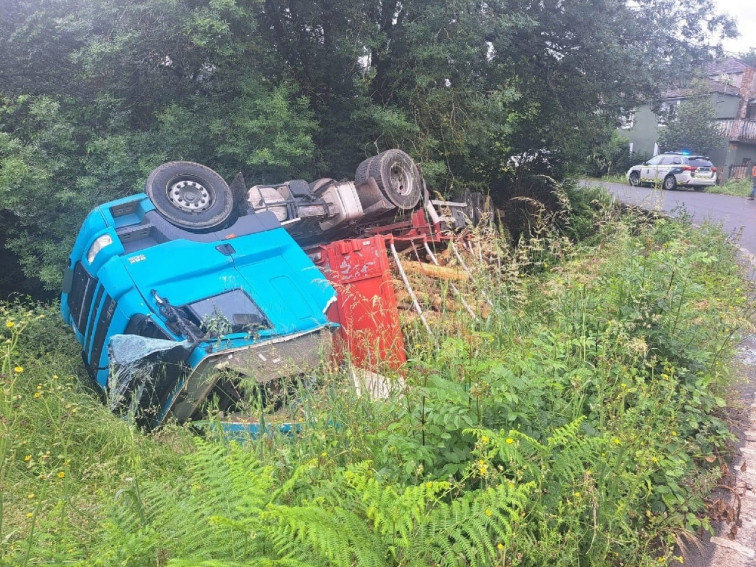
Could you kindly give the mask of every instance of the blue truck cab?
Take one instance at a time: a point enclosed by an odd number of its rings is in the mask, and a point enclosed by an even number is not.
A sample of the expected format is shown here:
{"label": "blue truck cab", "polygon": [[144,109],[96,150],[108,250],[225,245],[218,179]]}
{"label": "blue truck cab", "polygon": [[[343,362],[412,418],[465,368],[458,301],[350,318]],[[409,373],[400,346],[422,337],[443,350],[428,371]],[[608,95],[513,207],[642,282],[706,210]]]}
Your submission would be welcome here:
{"label": "blue truck cab", "polygon": [[[114,411],[132,411],[142,425],[154,429],[171,416],[181,422],[196,417],[206,402],[216,397],[223,408],[232,410],[240,401],[243,384],[263,384],[278,379],[308,374],[330,353],[333,325],[325,315],[336,295],[332,286],[270,211],[260,210],[230,215],[230,191],[213,192],[210,181],[190,169],[179,175],[175,167],[156,187],[149,191],[100,205],[90,212],[79,231],[65,271],[61,303],[62,318],[70,325],[82,347],[82,358],[89,374],[102,390]],[[221,208],[220,221],[201,222]],[[199,231],[191,224],[195,217],[201,221]]]}

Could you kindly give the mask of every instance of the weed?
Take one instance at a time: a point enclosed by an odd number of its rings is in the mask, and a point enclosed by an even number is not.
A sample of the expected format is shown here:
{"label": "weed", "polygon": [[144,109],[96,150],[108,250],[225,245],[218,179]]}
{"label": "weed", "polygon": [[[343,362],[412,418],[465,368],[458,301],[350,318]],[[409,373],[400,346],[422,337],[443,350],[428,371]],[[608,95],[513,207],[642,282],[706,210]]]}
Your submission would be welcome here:
{"label": "weed", "polygon": [[732,379],[729,362],[738,339],[748,330],[752,292],[720,227],[618,213],[601,192],[576,193],[567,187],[555,218],[529,203],[528,228],[513,246],[507,235],[490,228],[475,229],[454,249],[434,251],[441,264],[467,275],[453,282],[419,279],[412,282],[432,334],[409,312],[403,313],[409,361],[381,402],[357,394],[347,369],[323,369],[315,388],[291,386],[288,397],[297,401],[293,434],[275,432],[231,441],[214,427],[204,427],[201,440],[187,427],[169,426],[148,436],[108,412],[85,386],[89,381],[73,354],[77,347],[56,321],[55,306],[4,304],[0,310],[3,338],[0,402],[0,555],[10,564],[237,565],[241,564],[376,565],[656,565],[670,562],[675,544],[708,527],[704,502],[731,439],[726,423],[727,390]]}

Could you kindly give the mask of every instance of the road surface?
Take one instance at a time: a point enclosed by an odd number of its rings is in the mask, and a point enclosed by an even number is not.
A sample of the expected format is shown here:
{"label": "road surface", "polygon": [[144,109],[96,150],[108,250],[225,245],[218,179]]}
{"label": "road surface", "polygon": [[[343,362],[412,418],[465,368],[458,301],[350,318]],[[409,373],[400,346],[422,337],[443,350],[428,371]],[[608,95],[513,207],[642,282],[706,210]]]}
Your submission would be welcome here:
{"label": "road surface", "polygon": [[[756,335],[751,335],[740,346],[736,361],[745,381],[740,390],[743,410],[736,412],[740,419],[737,427],[740,443],[729,468],[733,476],[727,482],[732,488],[714,495],[711,499],[728,498],[734,506],[740,505],[739,519],[736,523],[721,522],[716,525],[717,533],[712,537],[705,536],[701,545],[688,545],[684,552],[685,558],[683,567],[756,567],[756,400],[753,395],[756,390]],[[689,214],[696,225],[708,221],[721,224],[739,246],[752,279],[756,281],[756,202],[739,197],[682,190],[672,191],[635,187],[618,183],[609,183],[584,180],[583,185],[601,185],[611,192],[620,202],[671,215]]]}
{"label": "road surface", "polygon": [[756,257],[756,201],[750,201],[742,197],[706,193],[689,190],[668,191],[644,187],[633,187],[627,184],[598,182],[585,180],[582,184],[603,186],[619,200],[625,203],[637,205],[650,210],[670,213],[674,215],[684,212],[690,215],[695,223],[699,224],[706,221],[721,222],[726,232],[737,238],[741,230],[742,232],[738,240],[741,247]]}

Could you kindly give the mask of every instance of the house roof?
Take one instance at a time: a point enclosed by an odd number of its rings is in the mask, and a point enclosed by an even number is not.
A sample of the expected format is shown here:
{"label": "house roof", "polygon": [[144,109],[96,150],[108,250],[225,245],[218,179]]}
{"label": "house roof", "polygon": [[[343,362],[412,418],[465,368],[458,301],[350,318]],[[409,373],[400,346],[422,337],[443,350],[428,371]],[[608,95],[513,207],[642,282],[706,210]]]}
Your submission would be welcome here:
{"label": "house roof", "polygon": [[[732,85],[710,78],[707,79],[708,93],[717,93],[727,95],[738,96],[738,88]],[[663,93],[663,99],[688,98],[694,91],[694,89],[688,88],[669,89]]]}
{"label": "house roof", "polygon": [[745,63],[734,57],[729,57],[721,61],[710,63],[706,68],[707,75],[712,76],[717,76],[723,74],[732,74],[744,72],[749,66]]}
{"label": "house roof", "polygon": [[[708,64],[706,68],[708,92],[734,96],[739,96],[739,89],[728,82],[721,80],[724,75],[729,75],[743,73],[750,66],[734,57],[728,57],[726,59]],[[693,89],[689,88],[677,88],[663,92],[663,99],[687,98],[693,93]]]}

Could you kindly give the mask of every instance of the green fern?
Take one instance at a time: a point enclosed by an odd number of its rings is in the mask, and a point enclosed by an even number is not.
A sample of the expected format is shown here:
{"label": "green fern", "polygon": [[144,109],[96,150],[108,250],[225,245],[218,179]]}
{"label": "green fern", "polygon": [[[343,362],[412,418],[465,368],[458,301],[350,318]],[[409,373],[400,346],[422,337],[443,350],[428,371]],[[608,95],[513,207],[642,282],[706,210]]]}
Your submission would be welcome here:
{"label": "green fern", "polygon": [[488,565],[494,563],[502,547],[509,545],[534,484],[506,485],[479,491],[473,491],[454,499],[448,482],[429,482],[401,489],[378,480],[369,468],[369,462],[350,467],[335,484],[342,484],[338,502],[317,501],[306,507],[274,507],[270,512],[285,530],[275,538],[278,552],[292,558],[302,558],[303,550],[309,550],[335,566],[438,565]]}
{"label": "green fern", "polygon": [[173,485],[153,484],[143,489],[134,480],[131,487],[119,494],[110,511],[110,519],[105,526],[105,537],[112,542],[109,552],[97,561],[107,564],[116,559],[125,564],[142,565],[158,565],[173,557],[191,557],[195,561],[210,560],[235,562],[248,560],[253,557],[267,557],[265,527],[260,525],[260,514],[270,501],[274,481],[271,467],[262,466],[253,456],[236,445],[224,446],[197,441],[195,454],[187,456],[188,467],[174,479]]}

